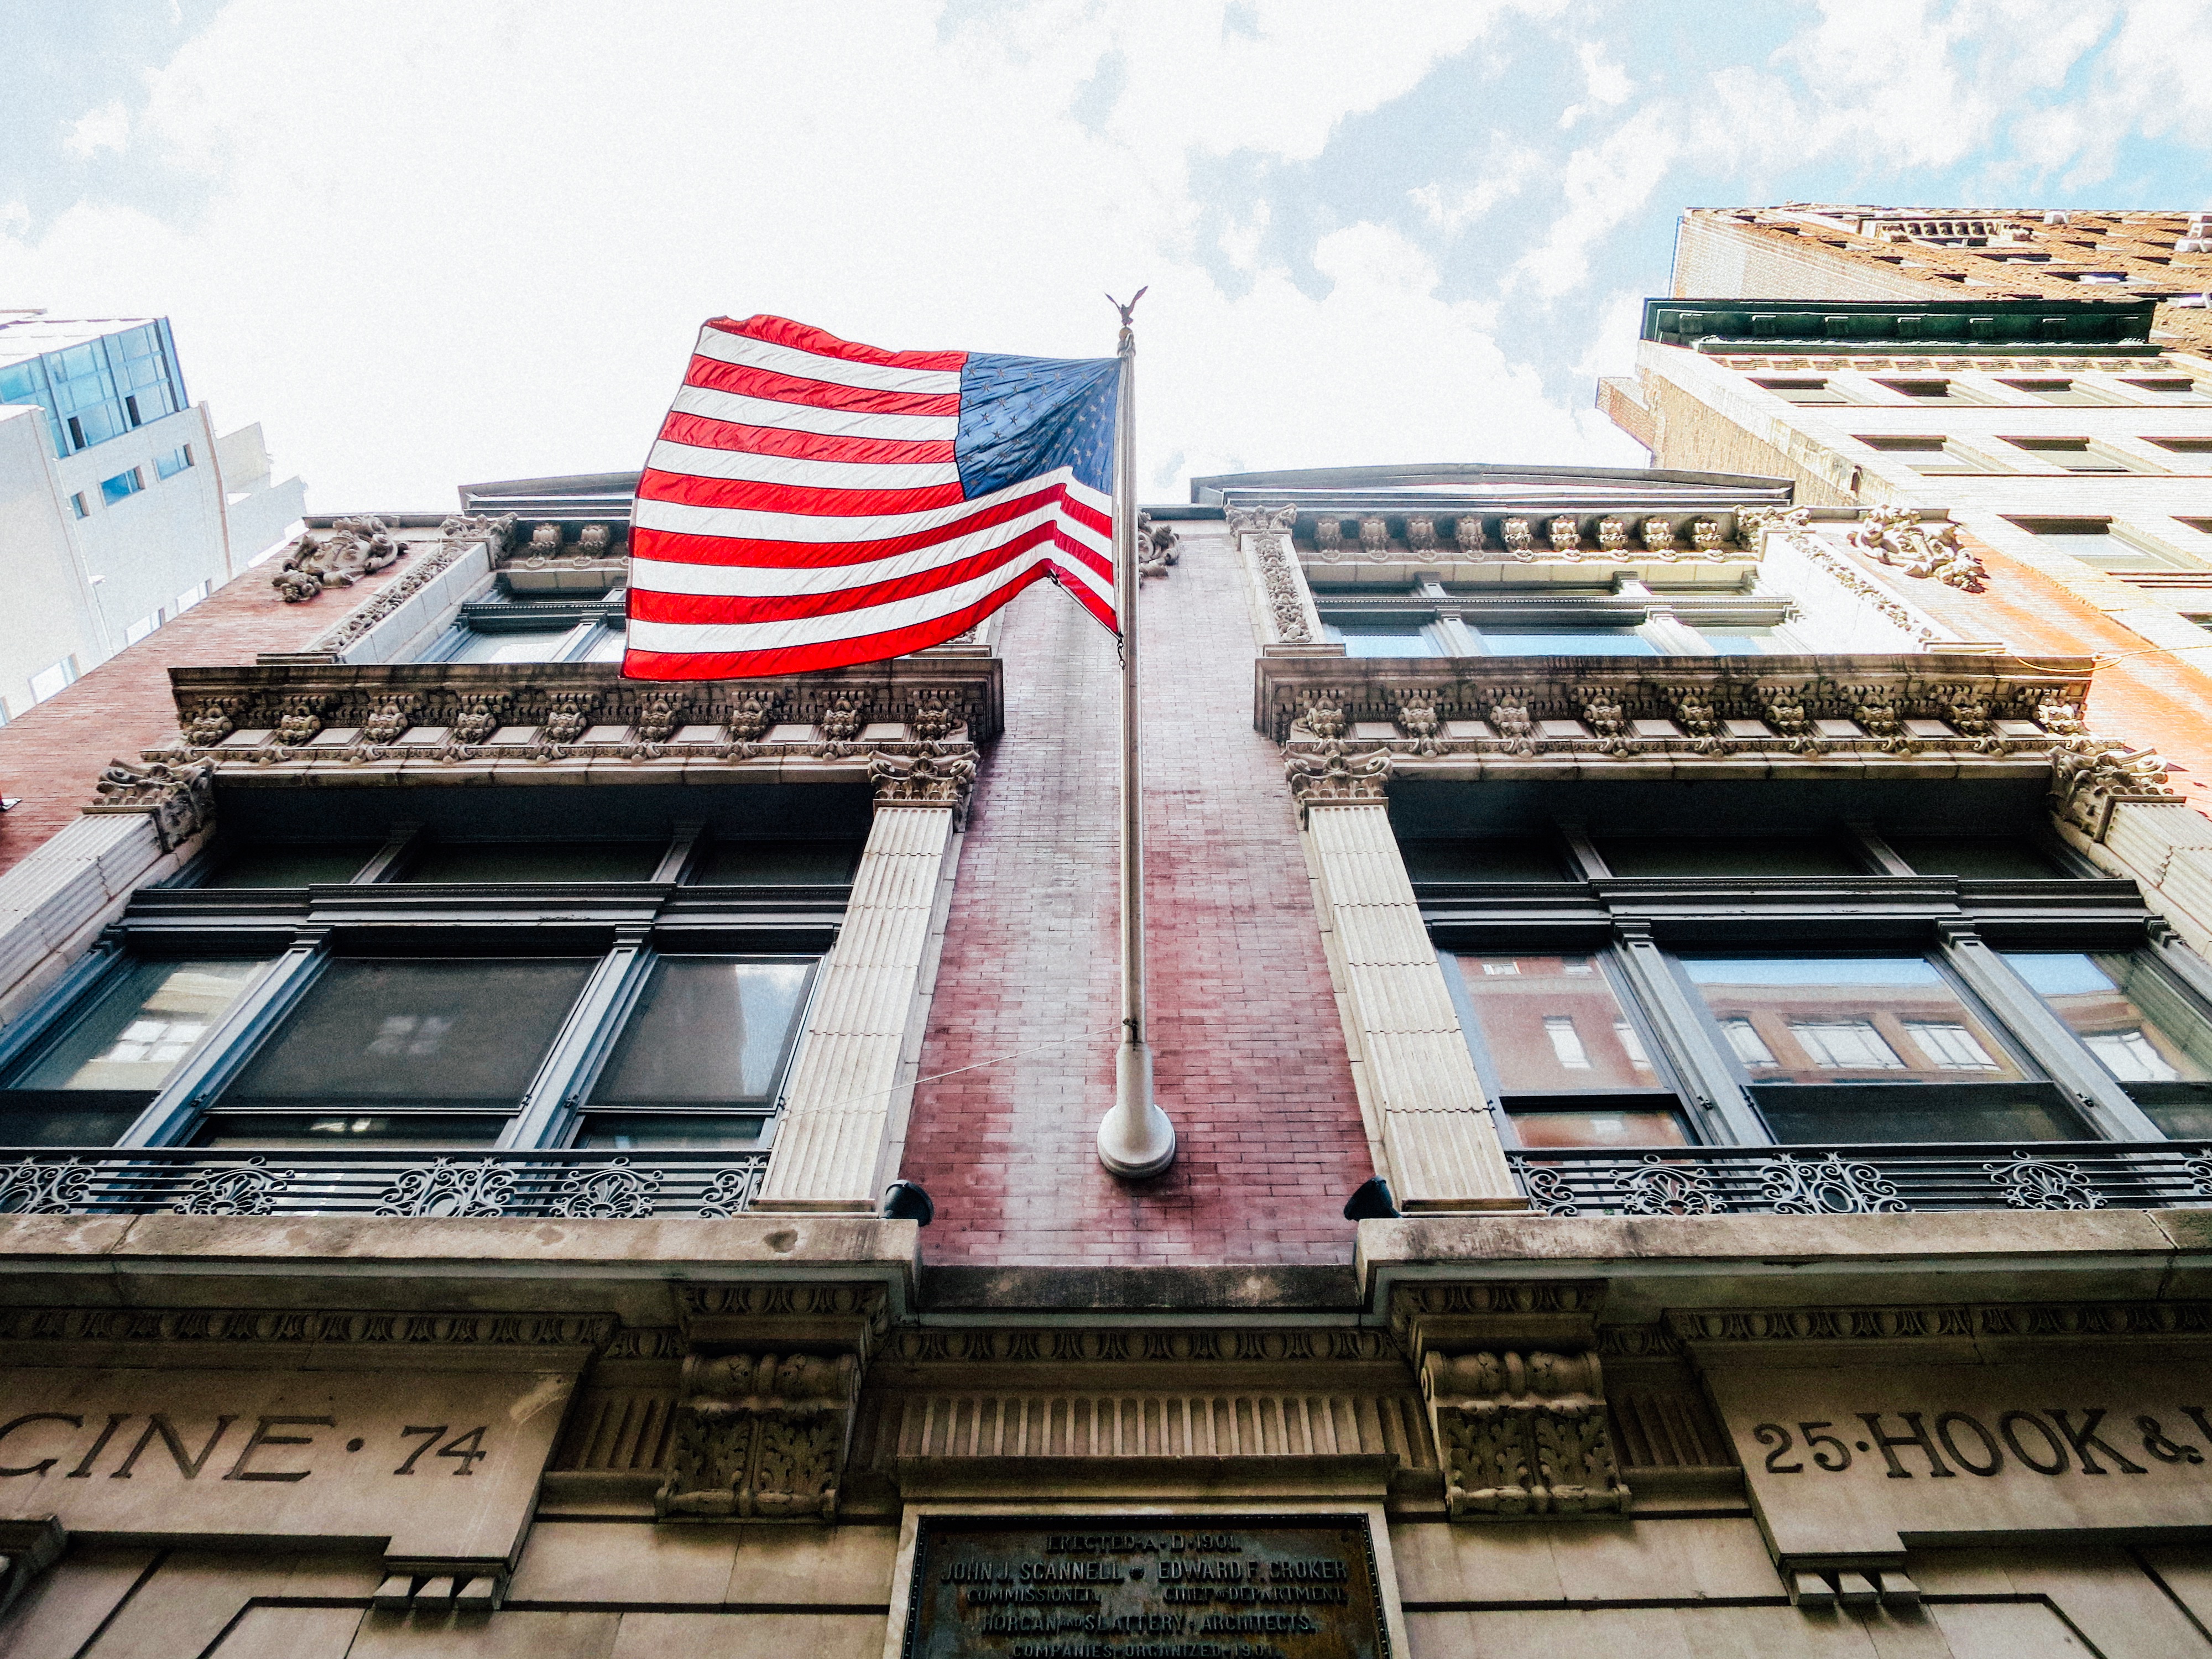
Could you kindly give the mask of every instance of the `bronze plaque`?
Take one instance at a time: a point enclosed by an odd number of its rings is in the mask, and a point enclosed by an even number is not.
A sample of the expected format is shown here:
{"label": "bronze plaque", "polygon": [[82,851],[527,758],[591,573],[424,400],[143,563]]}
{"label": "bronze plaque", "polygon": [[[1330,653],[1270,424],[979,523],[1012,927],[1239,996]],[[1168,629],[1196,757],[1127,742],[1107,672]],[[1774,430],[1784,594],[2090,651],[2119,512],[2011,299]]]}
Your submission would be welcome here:
{"label": "bronze plaque", "polygon": [[1006,1520],[923,1518],[918,1524],[903,1659],[1387,1659],[1389,1650],[1369,1523],[1360,1516],[1316,1516],[1292,1520],[1085,1518],[1024,1523]]}

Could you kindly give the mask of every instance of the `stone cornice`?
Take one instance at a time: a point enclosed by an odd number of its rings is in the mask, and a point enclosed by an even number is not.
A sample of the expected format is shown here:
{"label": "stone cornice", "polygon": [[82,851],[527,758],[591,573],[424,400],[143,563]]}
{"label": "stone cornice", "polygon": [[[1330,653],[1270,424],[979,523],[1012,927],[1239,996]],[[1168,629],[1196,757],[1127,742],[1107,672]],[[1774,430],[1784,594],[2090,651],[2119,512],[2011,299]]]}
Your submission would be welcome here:
{"label": "stone cornice", "polygon": [[2094,838],[2102,838],[2117,805],[2177,801],[2156,755],[2089,733],[2081,717],[2094,664],[2089,658],[2027,659],[1979,653],[1919,654],[1643,659],[1540,658],[1361,659],[1265,654],[1256,663],[1255,725],[1285,746],[1286,769],[1299,799],[1380,799],[1385,779],[1462,779],[1508,771],[1537,777],[1656,762],[1676,775],[1752,764],[1821,770],[1944,767],[1951,771],[2047,771],[2051,811]]}
{"label": "stone cornice", "polygon": [[181,736],[175,747],[152,752],[164,761],[208,760],[233,777],[243,768],[347,775],[362,768],[398,763],[683,762],[686,768],[802,760],[864,762],[869,755],[940,756],[995,737],[1002,723],[1001,664],[988,652],[957,648],[826,673],[730,682],[655,683],[623,680],[614,665],[355,664],[301,662],[172,670]]}
{"label": "stone cornice", "polygon": [[[1984,756],[2048,748],[2055,738],[2076,737],[2094,665],[2093,658],[2026,659],[1988,653],[1936,652],[1910,654],[1679,658],[1504,657],[1396,659],[1265,655],[1256,662],[1255,726],[1279,743],[1344,740],[1355,749],[1382,748],[1409,760],[1451,754],[1615,756],[1669,753],[1684,755],[1912,753],[1943,747]],[[1947,732],[1914,732],[1907,722],[1943,721]],[[1850,721],[1857,731],[1821,730],[1820,721]],[[1730,730],[1729,722],[1757,722],[1763,730]],[[1358,728],[1389,725],[1391,734]]]}

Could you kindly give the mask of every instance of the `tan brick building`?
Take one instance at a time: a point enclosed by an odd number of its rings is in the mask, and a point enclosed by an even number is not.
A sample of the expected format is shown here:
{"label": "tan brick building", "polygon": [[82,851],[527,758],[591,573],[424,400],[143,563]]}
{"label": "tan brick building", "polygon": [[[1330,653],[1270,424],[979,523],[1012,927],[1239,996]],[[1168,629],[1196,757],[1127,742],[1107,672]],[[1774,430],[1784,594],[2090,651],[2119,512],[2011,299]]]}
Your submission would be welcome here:
{"label": "tan brick building", "polygon": [[1040,587],[960,642],[837,674],[673,686],[618,677],[628,477],[527,480],[465,490],[462,513],[319,524],[284,569],[245,578],[0,733],[14,811],[0,824],[0,1656],[635,1659],[665,1653],[1022,1659],[1697,1653],[2166,1656],[2208,1650],[2205,1218],[2212,1191],[2212,825],[2128,738],[2178,694],[2094,660],[2119,622],[2025,599],[2008,566],[1803,500],[1789,475],[1431,465],[1200,478],[1142,599],[1157,1090],[1181,1137],[1166,1174],[1121,1182],[1097,1158],[1115,1033],[1114,647],[1065,597]]}

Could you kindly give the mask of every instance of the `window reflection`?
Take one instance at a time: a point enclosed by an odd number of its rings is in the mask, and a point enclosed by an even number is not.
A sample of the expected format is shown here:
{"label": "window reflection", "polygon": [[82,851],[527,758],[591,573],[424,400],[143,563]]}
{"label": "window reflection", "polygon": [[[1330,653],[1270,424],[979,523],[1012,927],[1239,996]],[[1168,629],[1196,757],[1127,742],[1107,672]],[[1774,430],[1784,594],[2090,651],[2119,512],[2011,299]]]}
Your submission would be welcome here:
{"label": "window reflection", "polygon": [[266,965],[261,959],[143,961],[134,965],[51,1046],[8,1081],[11,1088],[49,1090],[158,1090]]}
{"label": "window reflection", "polygon": [[1501,957],[1467,955],[1457,958],[1481,1038],[1498,1073],[1503,1092],[1659,1087],[1656,1070],[1615,994],[1593,958],[1584,956]]}
{"label": "window reflection", "polygon": [[2114,1077],[2123,1083],[2163,1083],[2212,1079],[2212,1028],[2185,997],[2137,953],[2007,952],[2008,959]]}
{"label": "window reflection", "polygon": [[1922,958],[1830,958],[1689,959],[1683,963],[1738,1060],[1756,1084],[2018,1081],[2027,1076],[1932,963]]}

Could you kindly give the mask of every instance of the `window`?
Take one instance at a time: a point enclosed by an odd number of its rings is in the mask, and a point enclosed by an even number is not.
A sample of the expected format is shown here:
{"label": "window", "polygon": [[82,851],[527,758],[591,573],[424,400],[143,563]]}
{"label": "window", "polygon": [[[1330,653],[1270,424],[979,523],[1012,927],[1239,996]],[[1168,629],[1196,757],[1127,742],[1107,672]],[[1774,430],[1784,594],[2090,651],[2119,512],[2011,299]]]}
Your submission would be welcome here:
{"label": "window", "polygon": [[90,516],[91,510],[83,492],[76,492],[70,498],[74,515],[77,520],[82,520]]}
{"label": "window", "polygon": [[1595,846],[1608,867],[1616,876],[1636,878],[1746,877],[1753,876],[1821,877],[1863,875],[1868,872],[1840,844],[1823,837],[1714,836],[1669,838],[1600,838]]}
{"label": "window", "polygon": [[33,702],[44,702],[58,695],[80,676],[76,658],[71,654],[30,677],[29,688]]}
{"label": "window", "polygon": [[1474,1017],[1478,1054],[1487,1083],[1503,1103],[1513,1138],[1524,1146],[1684,1145],[1688,1139],[1670,1085],[1662,1079],[1606,967],[1591,956],[1461,956],[1455,959]]}
{"label": "window", "polygon": [[208,888],[241,889],[291,888],[350,883],[380,849],[380,843],[371,841],[342,842],[244,842],[222,847],[211,870],[198,884]]}
{"label": "window", "polygon": [[183,445],[156,457],[154,463],[158,479],[166,480],[191,467],[194,465],[190,445]]}
{"label": "window", "polygon": [[1755,379],[1752,383],[1790,403],[1803,404],[1842,404],[1851,402],[1826,379]]}
{"label": "window", "polygon": [[2174,454],[2195,456],[2212,455],[2212,437],[2153,437],[2146,441]]}
{"label": "window", "polygon": [[1917,874],[1952,876],[1976,879],[2053,879],[2064,874],[2044,852],[2025,838],[1891,836],[1887,843]]}
{"label": "window", "polygon": [[[1559,823],[1650,824],[1674,834],[1598,834],[1593,846],[1616,879],[1580,881],[1582,830],[1404,839],[1401,848],[1481,1075],[1513,1146],[1562,1149],[1722,1142],[1793,1146],[1938,1144],[1977,1158],[1981,1146],[2094,1139],[2074,1094],[2054,1079],[2100,1063],[2169,1136],[2212,1139],[2212,1005],[2179,945],[2113,953],[2102,883],[2072,884],[2033,826],[1996,802],[1937,808],[1984,827],[1982,834],[1845,829],[1742,837],[1694,834],[1698,820],[1744,821],[1762,785],[1730,807],[1712,783],[1675,795],[1612,785],[1547,792],[1537,807],[1473,791],[1462,806],[1409,799],[1394,812],[1555,813]],[[2037,881],[2033,906],[2005,909],[2008,951],[1806,945],[1838,926],[1857,934],[1874,893],[1893,854],[1924,874],[1984,881]],[[1911,904],[1957,905],[1955,926],[1973,927],[1974,904],[1929,881]],[[2008,1029],[1995,1009],[2020,1007],[2039,993],[2059,1017]],[[1773,812],[1802,818],[1800,797],[1773,791]],[[1594,941],[1625,926],[1648,942],[1607,947]]]}
{"label": "window", "polygon": [[2042,547],[2073,556],[2098,568],[2112,571],[2198,571],[2212,568],[2203,560],[2179,549],[2134,532],[2118,532],[2108,520],[2012,518],[2010,521],[2035,536]]}
{"label": "window", "polygon": [[661,957],[592,1093],[575,1145],[586,1147],[738,1146],[760,1143],[792,1051],[812,971],[811,962],[680,956]]}
{"label": "window", "polygon": [[157,608],[155,611],[127,626],[124,636],[124,644],[127,647],[148,636],[161,627],[166,619],[164,611]]}
{"label": "window", "polygon": [[410,852],[398,880],[408,884],[452,883],[495,884],[647,881],[652,878],[666,848],[665,842],[567,841],[510,842],[467,842],[439,840]]}
{"label": "window", "polygon": [[2005,438],[2006,442],[2041,459],[2045,464],[2077,473],[2123,473],[2140,470],[2116,453],[2095,446],[2086,437],[2023,437]]}
{"label": "window", "polygon": [[2160,402],[2202,402],[2206,400],[2206,393],[2200,384],[2186,377],[2126,377],[2123,382],[2147,398]]}
{"label": "window", "polygon": [[1881,380],[1877,384],[1915,403],[1978,404],[1982,401],[1950,380]]}
{"label": "window", "polygon": [[812,841],[717,839],[699,857],[689,878],[692,884],[725,886],[816,886],[848,884],[852,880],[862,848],[861,842],[828,838]]}
{"label": "window", "polygon": [[453,625],[423,651],[422,660],[492,663],[618,661],[622,654],[623,611],[622,590],[580,593],[568,590],[518,592],[506,586],[506,576],[492,594],[462,604]]}
{"label": "window", "polygon": [[1323,623],[1324,637],[1344,642],[1347,658],[1408,658],[1442,655],[1427,628],[1419,622],[1379,620]]}
{"label": "window", "polygon": [[117,504],[146,488],[142,468],[136,467],[101,481],[100,488],[104,501],[110,505]]}
{"label": "window", "polygon": [[111,1143],[124,1132],[268,964],[259,958],[143,959],[125,964],[9,1072],[0,1092],[0,1109],[8,1120],[0,1131],[7,1145],[76,1145]]}
{"label": "window", "polygon": [[212,588],[211,580],[204,580],[194,586],[185,590],[177,595],[171,614],[181,614],[208,597]]}
{"label": "window", "polygon": [[329,963],[291,1013],[222,1095],[198,1133],[198,1145],[308,1146],[378,1142],[429,1146],[482,1145],[494,1140],[514,1114],[592,970],[592,961],[572,957],[428,959],[340,958]]}
{"label": "window", "polygon": [[2166,1134],[2185,1139],[2212,1138],[2212,1022],[2194,999],[2162,972],[2147,951],[2098,952],[2014,952],[2007,960]]}
{"label": "window", "polygon": [[1803,647],[1777,628],[1698,625],[1694,631],[1716,655],[1789,654],[1802,652]]}
{"label": "window", "polygon": [[2007,380],[2002,384],[2044,403],[2068,406],[2108,406],[2112,401],[2082,382],[2067,379]]}
{"label": "window", "polygon": [[1401,844],[1410,880],[1418,884],[1493,882],[1561,882],[1570,877],[1555,850],[1545,841],[1533,837],[1495,837],[1478,839],[1410,840]]}
{"label": "window", "polygon": [[1949,440],[1938,436],[1873,435],[1860,435],[1857,440],[1880,453],[1900,455],[1914,471],[1927,474],[1971,473],[1993,471],[1993,465],[1953,447]]}
{"label": "window", "polygon": [[1751,1085],[1751,1096],[1781,1142],[2038,1139],[2074,1139],[2084,1130],[2059,1091],[2029,1071],[1942,969],[1926,958],[1861,957],[1721,958],[1692,957],[1680,965]]}
{"label": "window", "polygon": [[[211,1147],[329,1148],[372,1166],[399,1149],[528,1146],[765,1153],[818,963],[849,893],[867,814],[866,791],[821,792],[811,837],[745,836],[747,815],[785,811],[750,788],[683,788],[680,805],[636,789],[491,788],[327,792],[240,804],[186,878],[134,896],[114,931],[129,945],[153,940],[146,961],[107,972],[97,994],[58,997],[0,1035],[0,1113],[14,1113],[18,1144],[110,1144],[138,1122],[163,1143]],[[174,938],[261,937],[282,918],[331,920],[325,949],[284,955],[264,1015],[239,1024],[229,1051],[207,1054],[221,1015],[270,965],[261,959],[173,961],[158,948]],[[642,947],[617,948],[609,908],[545,883],[605,883],[624,919],[652,918]],[[471,842],[441,831],[479,822],[569,825],[565,836]],[[678,805],[707,819],[643,830]],[[699,885],[675,890],[666,878],[688,868]],[[740,815],[722,836],[719,813]]]}

